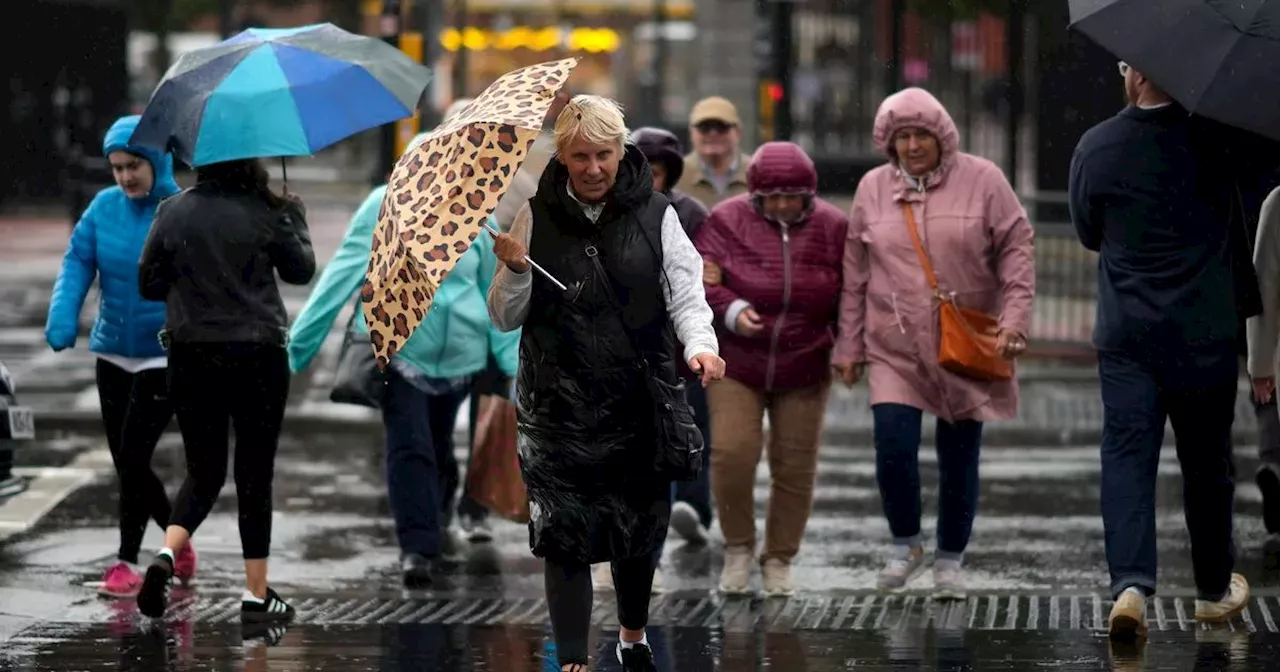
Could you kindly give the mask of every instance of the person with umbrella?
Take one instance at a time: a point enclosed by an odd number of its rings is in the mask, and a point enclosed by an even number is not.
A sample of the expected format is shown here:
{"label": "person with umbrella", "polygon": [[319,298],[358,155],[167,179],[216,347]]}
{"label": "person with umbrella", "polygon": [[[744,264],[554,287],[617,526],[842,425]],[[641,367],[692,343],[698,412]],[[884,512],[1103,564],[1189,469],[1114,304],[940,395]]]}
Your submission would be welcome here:
{"label": "person with umbrella", "polygon": [[[99,594],[111,597],[134,597],[143,580],[135,568],[149,519],[163,527],[169,523],[172,508],[164,485],[151,466],[152,453],[174,414],[168,393],[167,360],[157,336],[164,323],[164,304],[146,300],[139,294],[137,264],[159,203],[180,191],[173,174],[173,158],[169,153],[132,145],[128,142],[138,123],[137,115],[118,119],[107,132],[102,144],[117,184],[100,191],[76,225],[52,293],[46,325],[46,339],[53,350],[60,351],[74,346],[79,332],[81,309],[96,275],[100,286],[99,310],[90,338],[90,350],[97,355],[96,379],[106,439],[120,483],[120,543],[116,563],[107,569]],[[175,576],[184,581],[193,577],[198,559],[190,543],[178,548],[175,558]]]}
{"label": "person with umbrella", "polygon": [[[386,442],[386,470],[388,493],[400,548],[403,583],[410,588],[430,587],[436,563],[457,559],[450,524],[453,500],[460,481],[457,461],[454,455],[453,432],[459,407],[492,356],[503,376],[515,376],[518,332],[504,333],[492,328],[484,301],[497,266],[490,236],[479,236],[436,291],[432,307],[423,324],[395,355],[387,373],[380,403]],[[387,192],[386,184],[374,189],[357,210],[335,256],[326,266],[308,300],[291,327],[288,349],[293,372],[305,370],[319,351],[337,315],[363,285],[379,212]],[[460,515],[487,511],[477,503],[464,509],[465,498],[458,510]],[[358,319],[355,327],[363,340],[368,340],[366,320]],[[410,150],[420,142],[424,134],[411,143]]]}
{"label": "person with umbrella", "polygon": [[1229,128],[1192,114],[1138,68],[1122,61],[1118,67],[1130,105],[1093,128],[1080,139],[1072,160],[1069,189],[1071,216],[1083,246],[1099,253],[1099,294],[1093,342],[1098,352],[1104,414],[1101,495],[1107,557],[1115,603],[1108,622],[1112,638],[1131,638],[1145,633],[1146,598],[1156,593],[1156,476],[1166,419],[1172,424],[1183,481],[1186,522],[1190,535],[1197,596],[1194,618],[1202,622],[1224,621],[1241,612],[1249,598],[1247,579],[1235,571],[1233,531],[1234,476],[1231,433],[1239,372],[1238,348],[1239,321],[1260,311],[1258,288],[1248,256],[1248,239],[1237,208],[1239,180],[1249,178],[1254,165]]}
{"label": "person with umbrella", "polygon": [[161,205],[138,267],[143,297],[168,304],[163,341],[169,353],[171,395],[185,443],[187,477],[177,497],[163,547],[147,570],[137,599],[140,612],[154,618],[165,615],[176,550],[183,547],[209,514],[226,480],[231,422],[236,432],[235,479],[246,587],[241,603],[241,622],[290,621],[295,611],[267,585],[274,462],[290,384],[287,313],[275,278],[300,286],[311,282],[316,266],[301,199],[291,194],[277,195],[269,187],[269,176],[259,157],[306,156],[363,130],[411,115],[431,74],[422,66],[382,41],[351,34],[327,23],[286,29],[251,29],[212,47],[183,54],[158,85],[131,140],[136,144],[168,149],[197,171],[197,185]]}
{"label": "person with umbrella", "polygon": [[[533,553],[545,560],[545,582],[557,652],[563,671],[586,672],[592,609],[591,563],[612,562],[621,628],[616,653],[626,672],[651,672],[656,669],[645,633],[656,554],[665,540],[671,507],[670,482],[655,469],[653,417],[636,409],[655,406],[645,393],[652,375],[672,386],[678,377],[671,354],[671,329],[683,346],[683,356],[704,385],[723,377],[724,368],[702,284],[702,261],[666,197],[654,191],[649,165],[637,148],[628,145],[624,116],[616,103],[600,96],[578,95],[567,104],[555,123],[557,158],[544,170],[536,196],[521,210],[509,233],[499,236],[493,249],[502,262],[489,293],[490,316],[499,329],[523,328],[517,393],[521,429],[519,449],[521,466],[531,501],[530,542]],[[530,258],[536,258],[549,274],[568,283],[566,290],[531,269]]]}

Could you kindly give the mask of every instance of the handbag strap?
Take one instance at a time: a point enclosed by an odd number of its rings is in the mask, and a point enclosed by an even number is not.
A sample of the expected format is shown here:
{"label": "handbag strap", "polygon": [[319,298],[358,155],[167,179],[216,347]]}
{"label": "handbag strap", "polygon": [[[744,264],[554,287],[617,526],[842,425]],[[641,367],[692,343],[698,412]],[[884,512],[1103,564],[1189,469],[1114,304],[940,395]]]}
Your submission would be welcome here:
{"label": "handbag strap", "polygon": [[623,308],[622,304],[612,287],[612,281],[608,273],[599,259],[599,251],[594,244],[588,244],[585,250],[586,255],[599,275],[600,281],[603,285],[607,298],[617,314],[621,326],[637,357],[641,359],[647,368],[648,361],[633,334],[631,330],[627,328],[622,316]]}
{"label": "handbag strap", "polygon": [[939,290],[939,284],[932,265],[917,229],[917,222],[910,203],[903,201],[902,206],[906,220],[908,231],[930,287],[939,298],[943,298]]}

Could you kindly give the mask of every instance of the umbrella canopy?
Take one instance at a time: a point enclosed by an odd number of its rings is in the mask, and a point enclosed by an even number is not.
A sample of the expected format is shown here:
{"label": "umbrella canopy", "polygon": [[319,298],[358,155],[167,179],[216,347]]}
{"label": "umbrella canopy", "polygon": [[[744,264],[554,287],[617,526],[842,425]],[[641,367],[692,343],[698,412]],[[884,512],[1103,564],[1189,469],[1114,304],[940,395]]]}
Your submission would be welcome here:
{"label": "umbrella canopy", "polygon": [[185,53],[175,62],[158,85],[131,140],[133,144],[171,150],[183,162],[195,166],[246,158],[310,155],[353,134],[413,115],[431,72],[395,48],[378,39],[355,35],[327,23],[287,29],[250,29],[216,45]]}
{"label": "umbrella canopy", "polygon": [[1070,0],[1071,26],[1137,69],[1191,112],[1280,140],[1280,61],[1280,0]]}
{"label": "umbrella canopy", "polygon": [[483,227],[524,161],[558,92],[577,63],[575,58],[534,65],[504,75],[487,88],[464,111],[432,131],[399,160],[392,173],[374,237],[369,267],[361,295],[378,366],[384,369],[424,319],[436,291]]}

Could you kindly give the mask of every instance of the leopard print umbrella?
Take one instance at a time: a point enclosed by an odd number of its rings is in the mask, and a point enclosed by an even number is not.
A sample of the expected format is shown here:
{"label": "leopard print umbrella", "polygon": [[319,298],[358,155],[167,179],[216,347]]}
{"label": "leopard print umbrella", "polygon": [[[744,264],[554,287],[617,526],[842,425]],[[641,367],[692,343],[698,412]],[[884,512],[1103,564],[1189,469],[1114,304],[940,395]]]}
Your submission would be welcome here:
{"label": "leopard print umbrella", "polygon": [[380,212],[361,298],[378,367],[383,370],[424,319],[436,291],[479,233],[526,157],[559,90],[579,60],[567,59],[531,66],[506,74],[492,84],[459,114],[434,130],[396,162]]}

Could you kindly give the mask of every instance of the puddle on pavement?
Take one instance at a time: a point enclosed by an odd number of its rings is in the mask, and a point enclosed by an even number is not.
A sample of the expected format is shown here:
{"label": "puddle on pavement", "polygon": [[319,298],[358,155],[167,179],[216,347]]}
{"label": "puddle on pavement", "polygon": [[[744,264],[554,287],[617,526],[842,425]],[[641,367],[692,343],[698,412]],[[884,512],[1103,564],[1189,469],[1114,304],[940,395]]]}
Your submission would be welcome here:
{"label": "puddle on pavement", "polygon": [[[246,631],[237,625],[197,625],[175,621],[165,628],[125,619],[89,627],[50,624],[28,631],[6,644],[0,656],[0,668],[16,671],[95,670],[265,671],[310,670],[359,671],[556,672],[555,651],[544,628],[406,624],[402,625],[336,626],[307,625]],[[1264,670],[1280,656],[1280,637],[1226,632],[1161,633],[1142,648],[1111,646],[1104,637],[1088,632],[983,632],[909,630],[886,632],[729,633],[701,628],[650,628],[649,637],[660,672],[743,672],[774,669],[796,672],[839,670],[939,670],[1022,671],[1034,669],[1079,670]],[[619,670],[612,653],[617,631],[598,631],[593,638],[593,670]]]}

